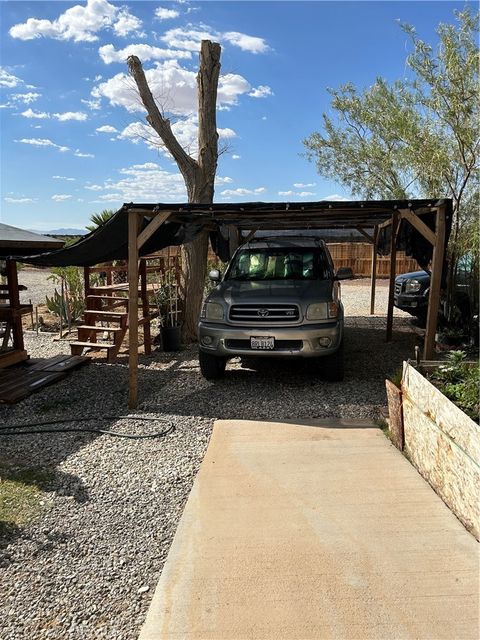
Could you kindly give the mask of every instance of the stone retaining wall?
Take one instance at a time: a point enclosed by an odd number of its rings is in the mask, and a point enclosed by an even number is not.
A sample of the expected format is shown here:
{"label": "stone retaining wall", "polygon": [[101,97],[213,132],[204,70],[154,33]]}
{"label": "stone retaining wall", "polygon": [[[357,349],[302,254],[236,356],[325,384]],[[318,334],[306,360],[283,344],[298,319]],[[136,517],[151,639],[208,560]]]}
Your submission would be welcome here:
{"label": "stone retaining wall", "polygon": [[480,533],[480,427],[448,399],[418,371],[405,361],[402,382],[405,452],[421,474],[431,485],[472,534],[479,540]]}

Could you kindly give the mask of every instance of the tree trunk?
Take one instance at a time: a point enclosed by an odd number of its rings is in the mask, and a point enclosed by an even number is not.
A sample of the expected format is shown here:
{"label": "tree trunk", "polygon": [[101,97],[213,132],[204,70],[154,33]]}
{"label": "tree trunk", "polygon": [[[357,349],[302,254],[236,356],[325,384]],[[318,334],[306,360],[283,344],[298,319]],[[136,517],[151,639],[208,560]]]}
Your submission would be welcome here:
{"label": "tree trunk", "polygon": [[[221,46],[206,40],[201,43],[199,72],[197,76],[198,96],[198,160],[194,159],[183,150],[172,131],[169,120],[160,113],[146,80],[140,60],[135,56],[130,56],[127,60],[130,72],[134,78],[142,101],[148,113],[147,120],[150,125],[157,133],[175,160],[184,178],[189,203],[209,204],[213,202],[215,177],[218,158],[218,135],[216,127],[216,105],[218,81],[220,72]],[[185,342],[195,341],[197,337],[197,326],[203,295],[208,249],[208,234],[204,233],[194,241],[182,247],[182,262],[183,278],[181,307],[183,312],[183,322],[182,337]]]}

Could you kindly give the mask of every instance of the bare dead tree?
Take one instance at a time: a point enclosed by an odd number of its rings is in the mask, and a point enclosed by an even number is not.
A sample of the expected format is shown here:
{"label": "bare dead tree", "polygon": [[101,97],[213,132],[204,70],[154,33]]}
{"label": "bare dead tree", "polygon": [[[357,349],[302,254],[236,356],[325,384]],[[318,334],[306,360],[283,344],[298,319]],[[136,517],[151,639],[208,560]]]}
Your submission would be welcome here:
{"label": "bare dead tree", "polygon": [[[218,136],[216,124],[216,106],[218,82],[220,71],[220,62],[221,48],[219,44],[206,40],[201,42],[199,69],[197,77],[198,97],[198,156],[195,160],[182,147],[173,133],[169,119],[162,114],[150,90],[140,61],[137,56],[130,56],[127,60],[129,70],[136,83],[141,100],[147,112],[146,120],[159,136],[166,148],[174,158],[184,179],[190,203],[208,204],[213,202],[214,186],[218,157]],[[198,317],[202,300],[208,248],[208,234],[204,233],[194,241],[182,246],[183,282],[183,337],[185,341],[192,341],[196,339]]]}

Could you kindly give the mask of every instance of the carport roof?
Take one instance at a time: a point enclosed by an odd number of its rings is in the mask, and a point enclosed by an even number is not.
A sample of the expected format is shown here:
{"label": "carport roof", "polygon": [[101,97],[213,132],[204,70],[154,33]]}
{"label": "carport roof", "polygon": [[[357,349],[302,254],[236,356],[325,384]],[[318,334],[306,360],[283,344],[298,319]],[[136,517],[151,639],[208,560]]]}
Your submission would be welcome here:
{"label": "carport roof", "polygon": [[276,229],[309,228],[340,229],[362,227],[373,227],[389,220],[395,210],[409,210],[418,215],[430,213],[432,209],[442,205],[446,206],[447,210],[451,208],[451,200],[443,199],[413,199],[409,200],[329,201],[303,202],[256,202],[234,203],[192,204],[124,204],[123,208],[132,211],[143,212],[147,215],[153,213],[170,212],[169,222],[204,224],[208,226],[232,225],[242,229],[251,229],[256,227]]}
{"label": "carport roof", "polygon": [[[447,219],[451,218],[451,200],[426,199],[420,200],[334,201],[304,202],[260,202],[203,204],[175,203],[126,203],[105,223],[86,236],[66,248],[26,259],[30,263],[47,266],[90,266],[114,260],[128,260],[128,220],[133,214],[139,218],[140,232],[146,228],[157,214],[169,215],[150,235],[140,250],[140,255],[148,255],[167,247],[181,245],[192,241],[204,230],[209,231],[214,250],[224,262],[230,258],[229,233],[228,226],[243,230],[369,229],[389,222],[395,212],[408,211],[417,218],[421,218],[433,230],[435,213],[438,207],[444,206]],[[427,259],[431,258],[431,245],[427,245]],[[422,256],[423,250],[413,252],[414,257]]]}

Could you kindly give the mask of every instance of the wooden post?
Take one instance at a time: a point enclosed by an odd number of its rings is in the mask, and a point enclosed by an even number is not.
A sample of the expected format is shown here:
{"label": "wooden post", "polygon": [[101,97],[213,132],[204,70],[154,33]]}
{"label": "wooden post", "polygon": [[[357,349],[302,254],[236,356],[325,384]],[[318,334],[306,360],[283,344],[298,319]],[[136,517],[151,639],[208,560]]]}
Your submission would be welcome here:
{"label": "wooden post", "polygon": [[393,321],[394,299],[394,290],[396,270],[396,246],[397,234],[399,223],[399,216],[397,210],[392,214],[391,235],[390,268],[389,290],[387,316],[386,341],[388,342],[392,340]]}
{"label": "wooden post", "polygon": [[90,309],[88,296],[90,295],[90,267],[87,266],[83,268],[84,274],[84,292],[86,309]]}
{"label": "wooden post", "polygon": [[374,231],[372,248],[371,259],[371,294],[370,315],[374,315],[375,311],[375,304],[376,282],[377,260],[377,250],[378,230],[378,226],[374,226]]}
{"label": "wooden post", "polygon": [[20,308],[19,292],[16,260],[6,259],[6,269],[8,288],[9,300],[11,312],[13,344],[14,349],[24,351],[24,346],[22,322]]}
{"label": "wooden post", "polygon": [[128,267],[129,301],[128,307],[129,313],[128,319],[129,325],[129,408],[136,408],[138,403],[138,274],[138,253],[137,241],[139,222],[139,216],[134,212],[130,211],[128,221]]}
{"label": "wooden post", "polygon": [[435,355],[435,337],[437,326],[443,266],[445,251],[445,206],[440,206],[437,210],[436,221],[435,244],[434,244],[431,269],[431,276],[427,317],[424,350],[424,359],[429,360],[433,359]]}

